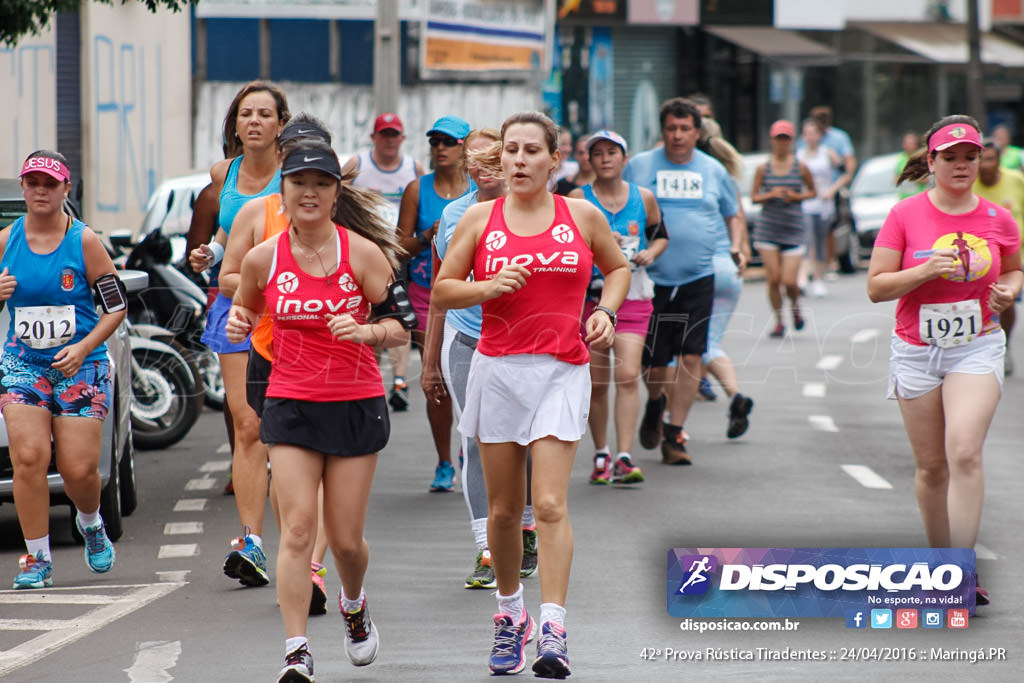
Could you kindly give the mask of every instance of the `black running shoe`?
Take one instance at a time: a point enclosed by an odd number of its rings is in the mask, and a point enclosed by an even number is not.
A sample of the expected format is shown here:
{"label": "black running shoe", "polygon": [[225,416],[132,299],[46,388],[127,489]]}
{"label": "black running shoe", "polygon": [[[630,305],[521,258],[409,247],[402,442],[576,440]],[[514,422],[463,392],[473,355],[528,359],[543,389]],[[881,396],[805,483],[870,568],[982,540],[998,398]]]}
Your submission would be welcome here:
{"label": "black running shoe", "polygon": [[727,432],[727,438],[737,438],[747,431],[749,424],[748,416],[752,410],[753,400],[738,393],[732,399],[729,410],[729,420]]}
{"label": "black running shoe", "polygon": [[642,421],[639,430],[639,439],[642,446],[646,449],[655,449],[662,438],[662,430],[661,423],[667,400],[666,394],[662,394],[658,399],[652,400],[648,400]]}

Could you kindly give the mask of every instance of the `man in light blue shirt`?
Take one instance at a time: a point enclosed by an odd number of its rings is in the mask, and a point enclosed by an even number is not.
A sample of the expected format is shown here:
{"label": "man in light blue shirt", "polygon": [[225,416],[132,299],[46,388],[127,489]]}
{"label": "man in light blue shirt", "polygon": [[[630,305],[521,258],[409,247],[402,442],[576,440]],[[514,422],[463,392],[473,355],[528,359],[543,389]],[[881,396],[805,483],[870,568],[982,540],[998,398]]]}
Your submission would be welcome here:
{"label": "man in light blue shirt", "polygon": [[[664,146],[639,154],[629,162],[624,178],[655,193],[669,239],[667,250],[647,269],[655,285],[654,310],[645,346],[643,365],[649,369],[647,384],[650,395],[640,429],[640,443],[646,448],[655,448],[660,437],[663,464],[684,465],[692,463],[685,446],[686,436],[683,426],[696,395],[701,372],[701,355],[705,352],[714,291],[714,255],[718,239],[727,233],[734,259],[742,261],[742,220],[739,216],[734,185],[724,167],[718,161],[696,149],[701,127],[701,116],[695,104],[678,97],[665,102],[659,112]],[[661,425],[670,384],[669,421]],[[673,359],[677,367],[669,367]]]}

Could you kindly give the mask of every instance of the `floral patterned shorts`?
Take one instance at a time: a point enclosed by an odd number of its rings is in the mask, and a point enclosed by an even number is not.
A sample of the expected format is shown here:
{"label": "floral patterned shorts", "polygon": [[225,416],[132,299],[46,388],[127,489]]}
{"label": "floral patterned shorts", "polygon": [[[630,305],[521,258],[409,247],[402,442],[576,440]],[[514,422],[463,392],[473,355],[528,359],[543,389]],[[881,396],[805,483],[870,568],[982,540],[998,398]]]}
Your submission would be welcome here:
{"label": "floral patterned shorts", "polygon": [[66,377],[58,370],[5,352],[0,359],[0,410],[11,404],[37,406],[48,409],[53,416],[89,417],[102,420],[106,417],[110,404],[111,388],[109,364],[107,360],[86,361],[74,376]]}

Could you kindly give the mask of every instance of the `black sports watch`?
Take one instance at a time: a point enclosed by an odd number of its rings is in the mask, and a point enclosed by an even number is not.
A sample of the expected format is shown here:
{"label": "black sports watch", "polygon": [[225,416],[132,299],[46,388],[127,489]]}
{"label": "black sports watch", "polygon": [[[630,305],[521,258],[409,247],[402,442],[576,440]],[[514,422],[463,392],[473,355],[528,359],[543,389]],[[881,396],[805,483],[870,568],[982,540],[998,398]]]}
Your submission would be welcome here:
{"label": "black sports watch", "polygon": [[613,327],[617,325],[617,313],[611,309],[605,306],[597,305],[599,306],[595,306],[594,311],[600,311],[606,313],[610,319]]}

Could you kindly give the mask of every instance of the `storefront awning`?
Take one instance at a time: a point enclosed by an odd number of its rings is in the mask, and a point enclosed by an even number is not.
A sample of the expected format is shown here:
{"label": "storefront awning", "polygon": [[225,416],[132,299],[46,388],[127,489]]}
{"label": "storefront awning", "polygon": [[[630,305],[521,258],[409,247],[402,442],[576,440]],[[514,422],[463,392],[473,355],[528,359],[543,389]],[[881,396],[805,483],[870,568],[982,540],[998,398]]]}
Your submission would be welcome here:
{"label": "storefront awning", "polygon": [[794,65],[837,61],[838,57],[833,50],[794,31],[783,30],[770,27],[752,26],[705,26],[704,30],[717,37],[732,43],[772,61]]}
{"label": "storefront awning", "polygon": [[[965,64],[968,60],[967,28],[961,24],[936,24],[870,23],[857,25],[872,34],[936,63],[947,64]],[[981,59],[983,63],[1012,68],[1024,68],[1024,47],[995,33],[982,33],[981,38]]]}

